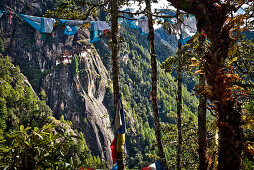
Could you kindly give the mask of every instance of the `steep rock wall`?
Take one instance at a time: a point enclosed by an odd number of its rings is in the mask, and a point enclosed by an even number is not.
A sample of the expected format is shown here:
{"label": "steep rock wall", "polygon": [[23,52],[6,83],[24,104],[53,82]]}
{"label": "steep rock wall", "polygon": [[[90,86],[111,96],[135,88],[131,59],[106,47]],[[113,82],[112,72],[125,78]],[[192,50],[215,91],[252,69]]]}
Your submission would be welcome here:
{"label": "steep rock wall", "polygon": [[103,102],[106,91],[106,87],[108,84],[107,71],[100,60],[99,56],[91,52],[87,52],[87,56],[80,58],[79,64],[81,69],[78,75],[72,75],[72,69],[73,69],[71,64],[60,64],[42,79],[41,87],[45,90],[48,95],[48,103],[58,119],[62,114],[68,120],[72,121],[74,128],[84,132],[84,135],[90,148],[95,155],[100,155],[105,160],[111,162],[110,143],[113,139],[113,135],[108,111],[104,105]]}

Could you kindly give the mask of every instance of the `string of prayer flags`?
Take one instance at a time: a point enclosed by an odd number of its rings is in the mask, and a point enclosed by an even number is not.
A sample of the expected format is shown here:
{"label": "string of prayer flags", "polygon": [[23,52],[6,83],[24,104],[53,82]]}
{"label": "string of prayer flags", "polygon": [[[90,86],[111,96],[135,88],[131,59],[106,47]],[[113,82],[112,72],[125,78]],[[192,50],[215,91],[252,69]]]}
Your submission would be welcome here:
{"label": "string of prayer flags", "polygon": [[[165,20],[166,22],[166,26],[165,24],[166,28],[166,29],[169,35],[170,34],[176,35],[176,36],[178,40],[180,39],[181,29],[181,24],[182,24],[181,22],[177,22],[177,19],[175,18],[170,19],[166,18]],[[181,20],[181,19],[182,18],[178,19]]]}
{"label": "string of prayer flags", "polygon": [[33,27],[38,31],[41,33],[51,33],[53,30],[53,26],[56,21],[54,18],[48,18],[32,16],[21,14],[16,14],[19,16],[23,19],[29,24]]}
{"label": "string of prayer flags", "polygon": [[120,35],[121,31],[121,25],[118,25],[118,32]]}
{"label": "string of prayer flags", "polygon": [[132,20],[128,20],[123,23],[127,24],[130,28],[138,29],[141,33],[141,35],[148,35],[149,33],[148,22],[144,19],[139,19],[138,21]]}
{"label": "string of prayer flags", "polygon": [[[100,37],[103,33],[103,31],[96,30],[92,30],[91,28],[90,33],[90,43],[94,43],[99,41],[100,39]],[[92,22],[91,25],[92,27]]]}
{"label": "string of prayer flags", "polygon": [[[84,25],[88,28],[91,23],[90,36],[90,42],[93,43],[99,41],[102,35],[107,33],[111,26],[111,22],[101,21],[83,21],[69,20],[61,19],[47,18],[27,15],[14,13],[13,11],[0,11],[0,19],[4,13],[9,14],[9,21],[11,24],[11,18],[13,14],[20,16],[23,19],[29,24],[42,34],[52,33],[54,25],[57,19],[60,24],[65,26],[64,35],[74,35],[81,26]],[[197,30],[195,17],[193,15],[187,16],[180,15],[180,19],[176,19],[175,12],[171,12],[172,19],[166,18],[164,19],[166,30],[171,34],[175,34],[180,43],[184,43],[190,39],[190,38],[196,34]],[[120,24],[128,24],[130,28],[138,29],[141,33],[141,35],[148,35],[149,33],[148,22],[146,18],[142,18],[136,19],[130,18],[126,20],[119,20],[119,24],[118,29],[120,35]],[[154,19],[153,22],[154,25]]]}
{"label": "string of prayer flags", "polygon": [[70,20],[58,19],[59,23],[63,25],[65,25],[65,27],[64,34],[67,35],[75,35],[77,31],[80,27],[81,26],[85,24],[86,23],[90,23],[87,21],[82,21]]}

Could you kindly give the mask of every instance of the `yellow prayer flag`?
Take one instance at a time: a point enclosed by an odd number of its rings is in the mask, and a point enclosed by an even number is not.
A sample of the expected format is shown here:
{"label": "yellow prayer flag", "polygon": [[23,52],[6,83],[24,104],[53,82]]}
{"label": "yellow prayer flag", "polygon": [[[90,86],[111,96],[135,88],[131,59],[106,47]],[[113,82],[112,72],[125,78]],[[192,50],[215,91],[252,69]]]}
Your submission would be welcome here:
{"label": "yellow prayer flag", "polygon": [[125,137],[125,134],[117,134],[117,144],[116,151],[119,152],[124,152]]}

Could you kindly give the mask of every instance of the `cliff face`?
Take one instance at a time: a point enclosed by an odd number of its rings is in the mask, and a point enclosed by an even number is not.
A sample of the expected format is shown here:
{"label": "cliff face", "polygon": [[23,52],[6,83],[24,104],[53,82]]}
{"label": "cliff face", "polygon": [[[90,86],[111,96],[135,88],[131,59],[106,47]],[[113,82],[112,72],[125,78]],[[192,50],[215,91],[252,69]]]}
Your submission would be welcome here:
{"label": "cliff face", "polygon": [[47,92],[49,106],[52,108],[54,114],[58,119],[62,114],[68,120],[72,121],[74,128],[84,132],[84,135],[90,148],[95,155],[100,155],[104,159],[111,161],[110,148],[110,143],[113,139],[113,135],[108,111],[103,104],[104,97],[106,92],[106,87],[108,84],[107,71],[101,62],[99,56],[95,54],[92,54],[92,50],[88,50],[86,57],[81,57],[79,62],[81,70],[78,75],[72,75],[72,67],[69,63],[68,65],[60,64],[42,79],[41,87]]}
{"label": "cliff face", "polygon": [[[39,32],[38,32],[24,21],[14,15],[11,25],[8,22],[8,15],[4,15],[0,20],[0,37],[4,40],[5,50],[4,55],[8,55],[12,57],[14,62],[19,65],[21,69],[35,87],[38,92],[42,87],[45,91],[48,99],[47,103],[53,111],[54,116],[59,119],[62,114],[68,120],[72,121],[74,127],[83,132],[88,145],[94,155],[100,155],[100,157],[111,164],[110,144],[113,139],[113,132],[112,132],[109,113],[104,104],[110,105],[111,101],[109,90],[111,85],[108,82],[108,73],[96,51],[93,46],[89,42],[89,30],[81,30],[74,36],[67,36],[63,34],[63,30],[57,30],[53,31],[52,35],[49,35],[44,39]],[[11,8],[16,12],[30,15],[41,16],[50,4],[54,4],[54,1],[48,0],[38,1],[26,0],[1,0],[0,9],[7,11]],[[65,51],[74,54],[82,54],[78,61],[79,73],[73,75],[73,68],[72,64],[60,64],[56,65],[56,59],[62,55]]]}

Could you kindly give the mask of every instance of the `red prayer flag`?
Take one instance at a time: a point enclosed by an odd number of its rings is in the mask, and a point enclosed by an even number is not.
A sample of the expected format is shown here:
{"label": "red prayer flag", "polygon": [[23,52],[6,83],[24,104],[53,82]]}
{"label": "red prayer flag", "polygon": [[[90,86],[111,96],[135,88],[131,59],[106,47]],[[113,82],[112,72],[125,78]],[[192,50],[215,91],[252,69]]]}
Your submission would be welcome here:
{"label": "red prayer flag", "polygon": [[116,143],[117,139],[116,141],[117,137],[116,135],[110,146],[112,153],[113,164],[115,164],[116,160],[117,162],[116,153],[117,153],[116,150],[117,141]]}

